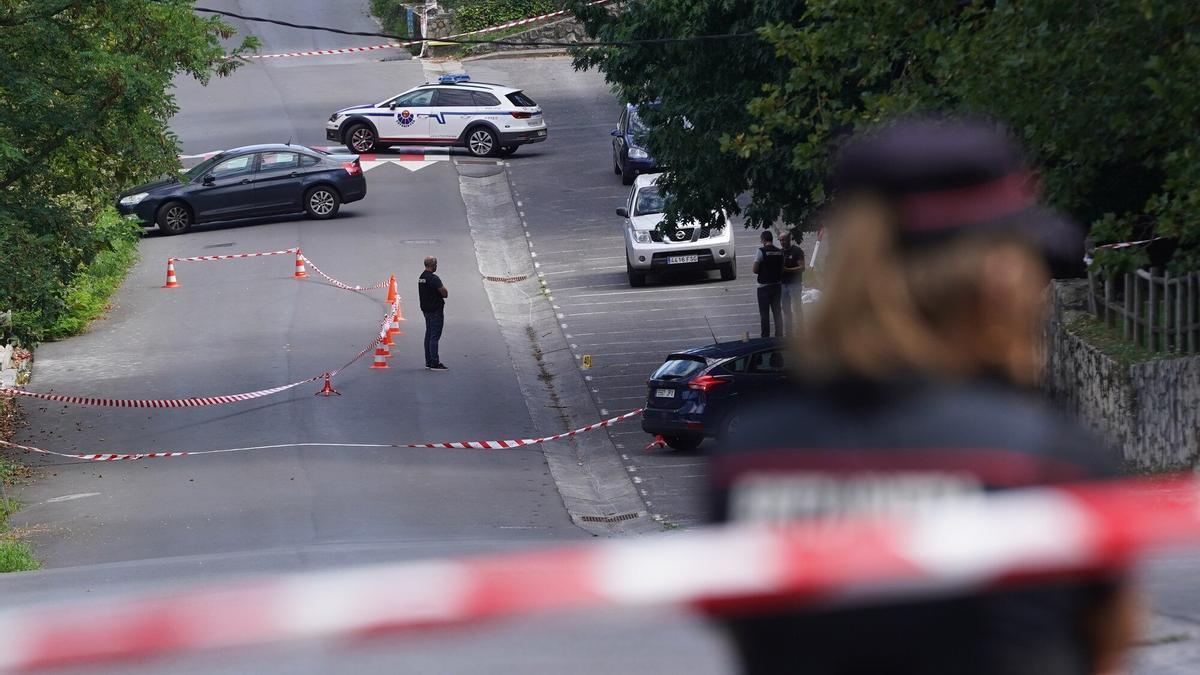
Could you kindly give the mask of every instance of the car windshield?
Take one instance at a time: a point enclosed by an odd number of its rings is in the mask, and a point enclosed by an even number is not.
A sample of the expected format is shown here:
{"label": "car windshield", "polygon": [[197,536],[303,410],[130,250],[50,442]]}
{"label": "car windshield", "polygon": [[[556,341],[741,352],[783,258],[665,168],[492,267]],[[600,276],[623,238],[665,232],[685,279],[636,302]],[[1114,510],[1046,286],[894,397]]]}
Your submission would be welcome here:
{"label": "car windshield", "polygon": [[635,110],[631,110],[628,119],[628,128],[629,132],[639,143],[643,142],[648,133],[648,129],[640,118]]}
{"label": "car windshield", "polygon": [[652,375],[650,379],[663,380],[684,379],[699,371],[705,366],[706,362],[701,359],[682,356],[673,356],[661,365]]}
{"label": "car windshield", "polygon": [[647,187],[638,192],[635,203],[634,212],[635,216],[664,213],[665,208],[664,200],[657,187]]}
{"label": "car windshield", "polygon": [[193,182],[198,179],[223,158],[223,155],[218,154],[185,171],[182,175],[187,182]]}

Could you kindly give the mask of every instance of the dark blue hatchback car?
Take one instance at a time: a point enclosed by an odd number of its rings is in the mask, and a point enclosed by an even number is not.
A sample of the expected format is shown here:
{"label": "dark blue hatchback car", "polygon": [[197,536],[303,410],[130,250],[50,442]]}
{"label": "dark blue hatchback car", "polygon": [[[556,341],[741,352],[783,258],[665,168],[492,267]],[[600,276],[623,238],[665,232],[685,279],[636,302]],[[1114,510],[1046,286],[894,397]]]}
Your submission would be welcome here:
{"label": "dark blue hatchback car", "polygon": [[648,398],[642,417],[642,429],[648,433],[662,435],[668,446],[680,450],[694,449],[707,437],[716,437],[736,433],[740,405],[784,385],[788,378],[785,363],[787,353],[784,340],[761,338],[749,340],[718,343],[670,354],[648,381]]}
{"label": "dark blue hatchback car", "polygon": [[656,168],[655,162],[645,147],[646,128],[638,116],[636,106],[627,103],[615,129],[610,132],[613,138],[613,172],[621,176],[624,185],[632,185],[638,174],[655,172]]}
{"label": "dark blue hatchback car", "polygon": [[157,225],[164,234],[180,234],[197,223],[303,212],[313,219],[334,218],[342,204],[365,198],[366,183],[358,156],[349,154],[336,155],[298,145],[272,144],[242,147],[218,153],[178,176],[139,186],[125,192],[117,200],[120,214],[137,218],[144,226]]}

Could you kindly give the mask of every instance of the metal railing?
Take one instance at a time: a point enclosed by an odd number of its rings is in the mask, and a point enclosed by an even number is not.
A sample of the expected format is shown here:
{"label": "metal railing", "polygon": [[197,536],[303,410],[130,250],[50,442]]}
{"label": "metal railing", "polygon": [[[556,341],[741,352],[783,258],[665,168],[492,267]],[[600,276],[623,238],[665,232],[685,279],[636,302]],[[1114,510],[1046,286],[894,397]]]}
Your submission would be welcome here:
{"label": "metal railing", "polygon": [[1175,276],[1152,267],[1148,270],[1139,269],[1134,272],[1111,275],[1088,271],[1088,295],[1089,311],[1108,326],[1116,328],[1119,324],[1123,337],[1138,346],[1161,352],[1196,353],[1200,350],[1200,271]]}

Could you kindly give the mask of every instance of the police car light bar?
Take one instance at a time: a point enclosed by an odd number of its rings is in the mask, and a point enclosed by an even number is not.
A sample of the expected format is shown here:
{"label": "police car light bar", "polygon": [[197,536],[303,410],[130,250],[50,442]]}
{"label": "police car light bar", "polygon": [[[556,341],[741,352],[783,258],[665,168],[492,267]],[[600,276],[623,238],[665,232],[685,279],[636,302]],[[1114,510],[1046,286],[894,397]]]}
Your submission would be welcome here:
{"label": "police car light bar", "polygon": [[443,75],[438,78],[438,82],[444,84],[452,84],[462,82],[470,81],[469,75],[465,73],[456,73],[454,74],[449,74]]}

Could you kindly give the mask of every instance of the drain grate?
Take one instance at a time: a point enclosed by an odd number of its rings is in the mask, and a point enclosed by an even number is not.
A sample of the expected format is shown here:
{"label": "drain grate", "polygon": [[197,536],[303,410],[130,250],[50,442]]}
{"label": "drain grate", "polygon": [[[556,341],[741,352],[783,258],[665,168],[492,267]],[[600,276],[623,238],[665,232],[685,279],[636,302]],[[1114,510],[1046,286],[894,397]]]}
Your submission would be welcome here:
{"label": "drain grate", "polygon": [[519,275],[515,276],[502,277],[498,276],[484,276],[485,280],[493,282],[506,283],[514,283],[526,280],[529,275]]}
{"label": "drain grate", "polygon": [[607,516],[580,516],[580,520],[585,522],[600,523],[613,523],[631,520],[638,518],[641,514],[636,512]]}

